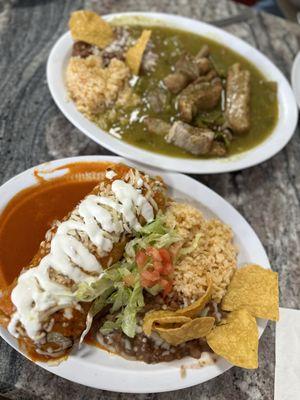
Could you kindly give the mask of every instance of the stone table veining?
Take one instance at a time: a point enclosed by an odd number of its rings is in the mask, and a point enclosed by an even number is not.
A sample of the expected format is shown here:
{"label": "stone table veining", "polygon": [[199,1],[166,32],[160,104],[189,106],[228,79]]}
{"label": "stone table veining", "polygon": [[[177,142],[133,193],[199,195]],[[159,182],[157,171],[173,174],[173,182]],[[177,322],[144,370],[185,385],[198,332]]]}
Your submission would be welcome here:
{"label": "stone table veining", "polygon": [[[107,150],[92,142],[71,125],[62,115],[52,100],[46,84],[45,68],[47,57],[52,46],[61,34],[66,31],[68,17],[71,11],[84,7],[94,9],[102,13],[136,10],[169,12],[208,21],[224,18],[239,13],[243,7],[231,2],[215,0],[101,0],[0,0],[0,184],[16,174],[34,165],[59,157],[92,154],[111,154]],[[280,304],[285,307],[300,308],[300,261],[299,257],[300,239],[300,139],[298,131],[284,150],[270,160],[256,167],[239,172],[210,176],[194,176],[200,181],[206,184],[230,202],[246,217],[261,239],[269,256],[274,270],[278,271],[280,280]],[[203,384],[180,391],[161,394],[130,395],[134,400],[150,399],[157,400],[180,399],[222,400],[273,399],[275,326],[269,323],[260,342],[259,368],[254,371],[233,368],[217,378]],[[128,399],[129,395],[96,390],[78,385],[57,377],[33,364],[0,340],[0,393],[12,399],[54,399],[58,400],[99,399]],[[253,19],[227,27],[227,30],[245,40],[265,54],[289,77],[292,62],[299,48],[300,27],[270,15],[253,13]]]}

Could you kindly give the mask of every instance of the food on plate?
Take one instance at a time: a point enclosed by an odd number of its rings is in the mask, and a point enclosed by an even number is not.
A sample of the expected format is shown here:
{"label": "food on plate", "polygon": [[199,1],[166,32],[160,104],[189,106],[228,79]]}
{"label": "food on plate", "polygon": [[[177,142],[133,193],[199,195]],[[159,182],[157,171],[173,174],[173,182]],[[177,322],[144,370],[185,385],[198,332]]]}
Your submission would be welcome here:
{"label": "food on plate", "polygon": [[168,362],[188,356],[199,359],[203,352],[216,353],[234,364],[246,368],[257,368],[258,331],[255,317],[278,319],[278,291],[277,274],[256,265],[237,267],[237,253],[231,228],[216,218],[208,219],[192,205],[178,201],[168,195],[166,184],[161,179],[125,165],[112,163],[103,165],[96,187],[59,221],[55,222],[47,232],[36,255],[10,286],[3,290],[0,300],[0,322],[19,342],[20,347],[34,360],[49,362],[64,360],[76,344],[84,342],[95,345],[126,358],[151,363]]}
{"label": "food on plate", "polygon": [[133,46],[129,48],[125,54],[125,59],[127,64],[131,70],[134,75],[138,75],[140,68],[144,52],[149,41],[151,35],[151,31],[149,30],[143,30],[142,34],[141,35]]}
{"label": "food on plate", "polygon": [[82,10],[73,12],[71,16],[69,21],[69,25],[72,35],[73,39],[80,43],[86,43],[90,45],[94,45],[100,47],[105,47],[109,45],[114,39],[114,32],[111,26],[97,14],[93,12],[85,10],[85,11]]}
{"label": "food on plate", "polygon": [[113,104],[123,107],[130,98],[133,104],[137,102],[127,81],[130,76],[130,70],[123,61],[114,58],[109,64],[109,66],[104,68],[99,57],[92,55],[86,58],[72,57],[68,65],[67,72],[67,82],[70,93],[79,110],[89,116],[104,112],[109,107]]}
{"label": "food on plate", "polygon": [[255,318],[245,309],[239,309],[228,314],[226,318],[207,335],[207,341],[210,347],[217,353],[233,364],[245,368],[253,369],[258,367],[258,331]]}
{"label": "food on plate", "polygon": [[165,138],[168,143],[172,143],[187,150],[192,154],[207,154],[211,149],[213,145],[214,139],[214,133],[212,130],[205,128],[195,127],[180,121],[178,121],[173,124]]}
{"label": "food on plate", "polygon": [[[119,165],[111,172],[107,171],[107,177],[66,216],[60,223],[56,223],[46,235],[37,253],[33,258],[30,264],[4,293],[0,301],[0,308],[3,314],[1,320],[12,335],[18,338],[21,346],[26,348],[27,352],[35,357],[42,356],[47,359],[64,357],[71,349],[75,340],[79,338],[85,328],[86,316],[90,307],[89,302],[78,304],[77,289],[79,285],[91,285],[99,280],[105,268],[109,267],[121,258],[127,241],[135,231],[139,231],[143,224],[152,220],[159,209],[164,208],[165,198],[165,187],[160,179],[150,178],[128,167]],[[108,178],[113,175],[114,181]]]}
{"label": "food on plate", "polygon": [[277,87],[276,82],[270,82],[247,60],[221,44],[195,34],[160,25],[143,27],[127,20],[117,19],[110,22],[105,21],[98,15],[90,11],[81,10],[71,14],[69,26],[74,41],[72,55],[69,60],[66,71],[66,85],[70,97],[75,103],[78,110],[104,130],[114,136],[131,144],[149,150],[173,156],[196,158],[225,157],[242,152],[259,144],[272,132],[278,118]]}
{"label": "food on plate", "polygon": [[160,337],[168,343],[174,346],[177,346],[181,344],[192,340],[206,337],[212,329],[215,321],[215,317],[207,317],[203,317],[195,318],[182,324],[181,326],[177,327],[167,327],[159,326],[155,328],[155,331],[159,333]]}
{"label": "food on plate", "polygon": [[230,67],[228,71],[226,93],[226,115],[229,127],[234,133],[241,134],[247,133],[250,128],[250,72],[247,70],[241,70],[241,65],[237,63]]}
{"label": "food on plate", "polygon": [[241,308],[245,308],[255,317],[278,321],[279,317],[278,292],[278,274],[270,270],[266,270],[256,265],[247,265],[242,269],[237,271],[230,283],[226,293],[222,300],[222,309],[226,311],[233,311]]}
{"label": "food on plate", "polygon": [[212,286],[211,280],[209,280],[208,286],[206,291],[204,295],[190,305],[182,308],[180,308],[175,311],[163,310],[155,311],[151,311],[147,312],[143,320],[143,330],[146,335],[150,337],[152,330],[156,330],[159,325],[163,325],[173,323],[190,322],[191,318],[197,316],[204,308],[211,298]]}

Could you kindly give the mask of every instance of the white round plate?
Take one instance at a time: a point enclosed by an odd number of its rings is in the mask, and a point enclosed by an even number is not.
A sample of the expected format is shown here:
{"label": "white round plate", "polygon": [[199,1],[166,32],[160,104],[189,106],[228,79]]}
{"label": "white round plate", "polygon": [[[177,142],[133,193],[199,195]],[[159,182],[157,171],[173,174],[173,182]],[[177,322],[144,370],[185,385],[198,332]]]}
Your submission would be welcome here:
{"label": "white round plate", "polygon": [[223,30],[202,22],[174,15],[158,13],[130,12],[132,13],[109,14],[105,18],[110,21],[116,18],[126,18],[126,22],[141,24],[149,23],[174,27],[208,37],[224,45],[240,54],[252,62],[268,79],[278,83],[279,118],[272,134],[263,142],[254,148],[237,155],[221,159],[198,159],[180,158],[163,155],[138,148],[114,137],[101,129],[81,114],[77,109],[73,101],[69,100],[65,83],[65,72],[71,54],[73,42],[70,31],[63,35],[55,44],[48,58],[47,71],[47,79],[49,88],[53,98],[57,105],[70,122],[86,135],[99,144],[113,152],[138,162],[168,170],[192,173],[218,173],[239,170],[258,164],[272,157],[285,146],[293,134],[297,123],[298,113],[293,93],[287,80],[275,65],[265,56],[247,43]]}
{"label": "white round plate", "polygon": [[[197,363],[196,359],[188,358],[178,361],[150,365],[140,362],[126,360],[116,355],[112,355],[107,352],[85,344],[80,350],[70,356],[68,360],[57,366],[51,366],[41,363],[36,364],[55,374],[72,381],[95,388],[119,392],[142,393],[164,392],[192,386],[209,380],[221,374],[231,368],[231,364],[219,357],[216,363],[197,369],[187,369],[186,377],[181,377],[180,370],[181,365],[189,366]],[[239,267],[245,263],[256,263],[270,270],[270,264],[262,244],[253,230],[243,217],[228,203],[217,194],[207,187],[191,178],[181,174],[141,168],[150,174],[161,175],[168,186],[170,194],[177,199],[185,200],[199,209],[208,217],[216,217],[232,227],[234,234],[234,241],[239,251],[238,260]],[[98,156],[83,156],[53,161],[28,170],[18,175],[0,187],[0,212],[5,207],[9,200],[21,190],[37,183],[34,174],[34,170],[45,171],[48,180],[58,175],[50,170],[54,168],[76,162],[99,162],[104,161],[121,162],[142,168],[137,164],[126,161],[120,157]],[[0,328],[0,336],[20,353],[16,341],[4,328]],[[264,331],[267,321],[258,320],[259,336]]]}
{"label": "white round plate", "polygon": [[293,64],[291,74],[291,81],[294,94],[299,108],[300,108],[300,52],[299,52],[296,57]]}

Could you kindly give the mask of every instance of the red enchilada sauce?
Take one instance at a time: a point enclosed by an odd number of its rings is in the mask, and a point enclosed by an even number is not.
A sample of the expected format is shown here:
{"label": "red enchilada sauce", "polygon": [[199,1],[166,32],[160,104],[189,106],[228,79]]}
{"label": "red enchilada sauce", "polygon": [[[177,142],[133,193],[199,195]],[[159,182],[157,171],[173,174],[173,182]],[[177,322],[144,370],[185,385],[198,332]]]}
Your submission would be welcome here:
{"label": "red enchilada sauce", "polygon": [[[44,240],[45,234],[55,220],[62,220],[99,182],[103,177],[103,173],[113,164],[107,163],[76,163],[54,169],[58,171],[68,168],[68,172],[61,177],[47,181],[39,171],[34,172],[38,183],[18,193],[8,204],[0,216],[0,288],[6,288],[17,278],[23,268],[29,265],[32,259],[39,249],[40,242]],[[171,348],[167,355],[151,340],[141,333],[136,335],[135,339],[130,340],[130,350],[127,346],[129,339],[119,332],[108,338],[103,338],[105,344],[100,344],[95,337],[95,326],[84,339],[86,343],[107,351],[116,353],[130,359],[136,359],[150,363],[180,359],[185,356],[200,357],[201,352],[208,347],[200,340],[195,340],[178,347]],[[73,309],[73,317],[66,327],[63,323],[65,319],[62,311],[56,312],[54,331],[66,336],[79,336],[85,327],[85,320],[79,312]],[[50,357],[37,353],[30,340],[22,337],[19,341],[20,348],[24,348],[28,356],[34,361],[51,361]],[[7,315],[11,315],[13,311],[12,304],[10,300],[10,292],[14,285],[7,290],[1,302],[1,309]],[[118,166],[118,172],[122,172],[124,167]],[[156,309],[155,304],[151,304],[151,308]],[[116,164],[112,166],[116,171]],[[161,304],[156,304],[160,309]],[[152,298],[152,302],[158,300]],[[176,303],[176,308],[180,307]]]}
{"label": "red enchilada sauce", "polygon": [[[78,163],[70,164],[57,168],[34,172],[37,179],[37,184],[18,193],[8,204],[0,216],[0,246],[1,250],[0,257],[0,289],[4,289],[0,310],[0,323],[5,327],[7,323],[7,317],[13,313],[13,305],[11,301],[11,292],[14,286],[14,281],[24,267],[28,267],[33,257],[38,253],[40,243],[45,239],[45,234],[55,220],[61,220],[105,177],[105,171],[111,168],[121,176],[125,174],[129,168],[121,164],[109,163],[93,163]],[[85,313],[80,313],[73,309],[73,316],[66,326],[62,309],[55,314],[53,331],[60,333],[64,336],[78,338],[85,327]],[[50,361],[51,357],[37,353],[34,345],[29,338],[23,337],[19,340],[19,348],[24,348],[28,356],[34,361]],[[61,171],[67,169],[67,173],[60,177],[48,181],[44,178],[49,173]],[[114,257],[120,258],[118,254],[124,247],[124,242],[114,248]],[[90,334],[86,341],[90,344],[96,345],[95,341]],[[157,198],[158,203],[164,200]],[[69,354],[67,349],[65,355]],[[97,347],[102,347],[98,343]]]}
{"label": "red enchilada sauce", "polygon": [[[96,178],[97,174],[106,170],[112,164],[108,163],[81,163],[76,163],[54,169],[57,171],[67,169],[69,170],[64,176],[48,181],[36,169],[35,173],[38,183],[18,193],[8,204],[0,216],[0,288],[4,288],[13,282],[23,268],[27,266],[37,251],[41,242],[44,238],[46,231],[50,228],[53,221],[60,220],[72,210],[80,200],[84,198],[99,182]],[[49,170],[46,172],[51,172],[55,170]]]}

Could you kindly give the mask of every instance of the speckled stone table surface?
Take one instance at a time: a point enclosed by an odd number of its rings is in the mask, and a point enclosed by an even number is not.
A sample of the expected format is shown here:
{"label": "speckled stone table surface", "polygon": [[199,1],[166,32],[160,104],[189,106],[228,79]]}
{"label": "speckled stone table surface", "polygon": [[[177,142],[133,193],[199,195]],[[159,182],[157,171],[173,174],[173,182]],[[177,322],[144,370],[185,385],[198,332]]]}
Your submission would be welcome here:
{"label": "speckled stone table surface", "polygon": [[[69,12],[84,7],[99,10],[102,14],[117,11],[140,10],[168,12],[210,21],[238,14],[243,8],[229,1],[211,0],[86,0],[0,0],[0,161],[0,182],[4,182],[16,174],[36,164],[59,157],[90,154],[110,154],[108,151],[93,143],[72,126],[62,115],[53,102],[47,87],[45,69],[47,57],[52,46],[61,34],[66,31]],[[253,226],[263,243],[270,258],[273,269],[279,272],[280,284],[280,304],[285,307],[300,308],[300,214],[299,210],[300,196],[300,139],[298,131],[287,147],[272,159],[258,166],[241,172],[212,176],[194,176],[225,198],[239,210]],[[52,375],[27,360],[7,345],[4,341],[0,339],[0,393],[11,399],[54,399],[58,400],[73,399],[153,399],[157,400],[178,399],[224,400],[273,399],[275,352],[275,324],[269,324],[260,342],[259,368],[255,371],[233,368],[217,378],[201,385],[180,391],[161,394],[137,395],[118,394],[87,388]],[[296,25],[269,15],[253,13],[253,17],[244,22],[225,28],[248,42],[268,56],[282,71],[289,78],[292,62],[299,48],[300,28]]]}

